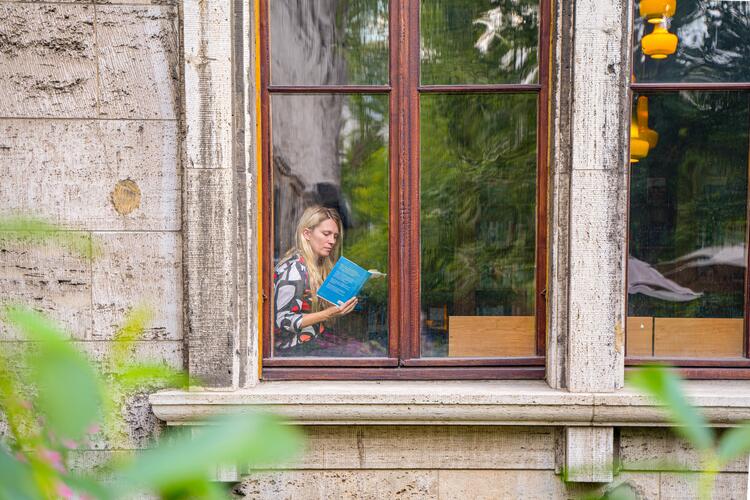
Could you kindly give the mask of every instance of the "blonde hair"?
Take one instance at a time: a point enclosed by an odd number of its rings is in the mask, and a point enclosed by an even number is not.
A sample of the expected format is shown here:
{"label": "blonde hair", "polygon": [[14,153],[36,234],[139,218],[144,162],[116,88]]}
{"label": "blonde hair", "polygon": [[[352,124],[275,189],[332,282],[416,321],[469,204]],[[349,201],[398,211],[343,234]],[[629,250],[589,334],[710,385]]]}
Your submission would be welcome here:
{"label": "blonde hair", "polygon": [[[308,274],[309,287],[313,295],[313,307],[317,310],[319,306],[316,292],[330,272],[339,256],[343,231],[341,217],[335,209],[317,205],[306,208],[298,222],[295,234],[295,247],[289,250],[284,257],[284,260],[296,254],[300,255],[304,260]],[[329,219],[333,220],[339,229],[339,236],[330,254],[326,257],[320,258],[313,251],[308,240],[304,236],[305,229],[311,231],[320,224]]]}

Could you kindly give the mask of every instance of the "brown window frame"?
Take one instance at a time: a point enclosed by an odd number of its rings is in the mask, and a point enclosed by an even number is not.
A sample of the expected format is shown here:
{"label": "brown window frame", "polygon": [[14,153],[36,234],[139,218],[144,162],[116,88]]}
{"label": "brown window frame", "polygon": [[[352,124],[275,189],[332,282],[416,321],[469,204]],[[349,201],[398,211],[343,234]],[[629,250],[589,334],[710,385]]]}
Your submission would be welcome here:
{"label": "brown window frame", "polygon": [[[628,356],[626,343],[625,361],[626,371],[643,365],[664,364],[676,367],[685,378],[699,380],[724,379],[750,379],[750,298],[750,151],[748,151],[748,179],[746,236],[745,240],[746,246],[745,292],[744,311],[744,358],[714,358],[652,357]],[[731,92],[750,91],[750,82],[662,83],[635,83],[631,80],[629,88],[630,101],[632,104],[634,94],[643,95],[654,95],[684,91]],[[626,222],[628,228],[625,241],[626,255],[629,255],[630,231],[630,171],[628,167],[627,187],[628,195]],[[634,49],[637,42],[634,28],[631,34],[630,56],[632,69],[634,66]],[[627,275],[627,259],[626,262],[625,299],[626,320],[625,325],[625,334],[627,339],[628,284]],[[638,14],[636,0],[633,0],[633,21],[630,26],[635,26],[635,19]],[[750,128],[750,115],[748,124]]]}
{"label": "brown window frame", "polygon": [[[389,0],[389,85],[270,85],[269,0],[260,0],[260,92],[262,167],[262,239],[261,243],[262,269],[262,378],[266,380],[310,380],[543,379],[545,374],[546,328],[547,229],[551,0],[539,0],[539,84],[441,85],[419,85],[419,18],[420,0]],[[271,319],[273,222],[272,183],[273,175],[270,130],[270,96],[276,94],[298,95],[316,93],[384,93],[389,95],[389,170],[390,186],[389,253],[388,356],[379,358],[271,358],[272,335]],[[536,336],[536,356],[520,358],[420,358],[420,272],[405,273],[405,269],[420,270],[419,171],[419,95],[430,93],[531,93],[537,95],[537,153],[535,310]]]}

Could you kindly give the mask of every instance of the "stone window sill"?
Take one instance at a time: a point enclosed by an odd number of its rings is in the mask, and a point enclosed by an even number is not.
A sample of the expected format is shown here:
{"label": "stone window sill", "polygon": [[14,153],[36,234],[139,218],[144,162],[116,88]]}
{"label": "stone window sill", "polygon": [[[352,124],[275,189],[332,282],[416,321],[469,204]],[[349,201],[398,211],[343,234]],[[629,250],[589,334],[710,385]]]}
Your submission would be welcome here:
{"label": "stone window sill", "polygon": [[[296,424],[321,425],[400,424],[409,425],[532,425],[577,426],[668,426],[664,412],[650,400],[627,388],[614,393],[574,393],[550,388],[544,381],[444,381],[312,382],[285,382],[264,382],[252,388],[229,391],[204,390],[184,391],[161,391],[151,395],[150,400],[156,416],[171,425],[198,424],[209,416],[233,411],[264,410],[277,414]],[[701,410],[712,423],[718,426],[731,426],[750,419],[750,385],[745,381],[688,381],[686,385],[690,402]]]}

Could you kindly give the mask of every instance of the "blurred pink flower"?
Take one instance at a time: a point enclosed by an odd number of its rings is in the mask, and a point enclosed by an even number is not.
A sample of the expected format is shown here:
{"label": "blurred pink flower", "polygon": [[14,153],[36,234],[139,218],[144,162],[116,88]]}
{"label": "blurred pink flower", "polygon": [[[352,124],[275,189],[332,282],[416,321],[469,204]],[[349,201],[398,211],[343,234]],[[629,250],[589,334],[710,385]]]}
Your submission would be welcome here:
{"label": "blurred pink flower", "polygon": [[65,468],[62,462],[62,455],[58,451],[42,448],[39,453],[40,458],[44,461],[51,465],[53,468],[59,472],[65,472]]}
{"label": "blurred pink flower", "polygon": [[75,499],[75,494],[71,488],[66,484],[62,482],[58,482],[56,486],[56,490],[58,495],[62,498],[67,499]]}
{"label": "blurred pink flower", "polygon": [[66,448],[70,450],[72,450],[77,449],[78,445],[76,441],[69,439],[61,439],[61,444]]}

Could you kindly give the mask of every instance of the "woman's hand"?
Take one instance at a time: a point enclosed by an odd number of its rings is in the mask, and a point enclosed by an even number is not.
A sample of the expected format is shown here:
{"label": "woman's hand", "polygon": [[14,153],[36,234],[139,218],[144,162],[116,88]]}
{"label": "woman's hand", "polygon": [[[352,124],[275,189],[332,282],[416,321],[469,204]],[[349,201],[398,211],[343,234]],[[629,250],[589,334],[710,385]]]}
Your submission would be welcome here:
{"label": "woman's hand", "polygon": [[357,297],[354,297],[345,303],[339,306],[332,306],[318,312],[303,314],[301,323],[300,324],[300,328],[302,328],[348,314],[354,309],[358,301]]}
{"label": "woman's hand", "polygon": [[353,297],[343,304],[339,306],[332,306],[324,310],[329,320],[336,317],[343,316],[349,313],[354,309],[358,302],[357,297]]}

